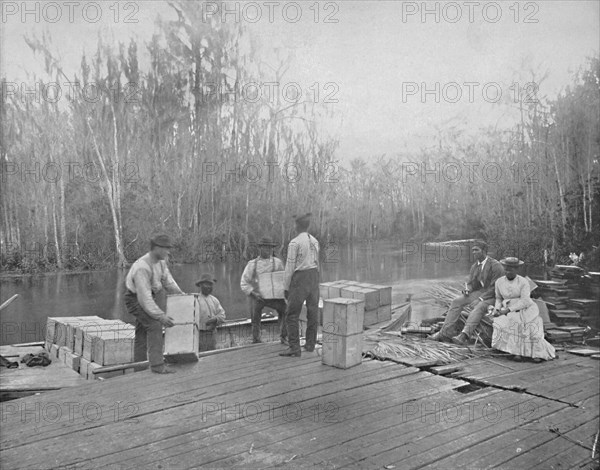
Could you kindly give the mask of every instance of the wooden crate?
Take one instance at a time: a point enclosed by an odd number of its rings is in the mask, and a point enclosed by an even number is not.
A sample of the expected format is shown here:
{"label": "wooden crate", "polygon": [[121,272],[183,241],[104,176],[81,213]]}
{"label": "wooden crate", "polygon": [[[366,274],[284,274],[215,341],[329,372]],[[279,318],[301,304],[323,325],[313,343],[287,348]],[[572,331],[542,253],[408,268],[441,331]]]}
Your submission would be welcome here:
{"label": "wooden crate", "polygon": [[362,332],[363,328],[364,314],[364,302],[360,300],[347,298],[335,298],[333,299],[325,299],[323,303],[323,334],[351,335]]}
{"label": "wooden crate", "polygon": [[72,353],[68,353],[65,358],[65,364],[72,369],[77,372],[79,373],[81,356]]}
{"label": "wooden crate", "polygon": [[276,271],[274,272],[258,274],[258,288],[261,295],[264,299],[284,299],[284,271]]}
{"label": "wooden crate", "polygon": [[356,334],[347,336],[337,335],[328,335],[323,337],[322,358],[323,364],[339,368],[346,369],[357,365],[362,362],[362,332]]}
{"label": "wooden crate", "polygon": [[59,321],[64,321],[68,319],[77,318],[75,317],[47,317],[45,341],[51,344],[55,344],[57,337],[57,331],[58,327],[57,326]]}
{"label": "wooden crate", "polygon": [[341,292],[341,296],[347,298],[352,298],[364,301],[365,305],[365,311],[373,310],[378,308],[379,298],[379,294],[377,290],[364,288],[357,286],[350,286],[342,288]]}
{"label": "wooden crate", "polygon": [[80,359],[80,364],[79,373],[82,377],[87,379],[88,365],[92,362],[82,357]]}
{"label": "wooden crate", "polygon": [[332,284],[334,285],[329,286],[328,289],[328,297],[326,298],[338,298],[342,297],[342,289],[347,286],[346,285],[346,284],[338,282],[336,282]]}
{"label": "wooden crate", "polygon": [[135,329],[130,325],[127,327],[123,327],[119,325],[112,329],[100,330],[94,329],[84,332],[83,339],[82,357],[90,361],[94,361],[94,348],[95,338],[103,337],[109,339],[111,338],[115,340],[123,336],[135,338]]}
{"label": "wooden crate", "polygon": [[80,317],[80,319],[67,322],[66,325],[66,337],[65,346],[72,350],[76,349],[75,348],[75,334],[77,328],[94,322],[103,321],[103,319],[94,315],[89,317]]}
{"label": "wooden crate", "polygon": [[184,295],[168,295],[167,299],[166,314],[174,319],[175,325],[165,330],[165,337],[164,354],[174,360],[198,360],[197,355],[199,348],[199,322],[205,323],[205,319],[199,319],[199,309],[197,305],[197,297],[191,293]]}
{"label": "wooden crate", "polygon": [[100,320],[100,321],[87,324],[83,326],[76,327],[75,332],[75,336],[73,352],[79,355],[83,355],[84,337],[86,333],[92,334],[101,332],[102,331],[107,331],[123,329],[124,330],[134,329],[133,325],[117,320]]}
{"label": "wooden crate", "polygon": [[67,354],[72,354],[72,350],[71,349],[64,346],[60,346],[58,350],[58,360],[64,364],[66,364],[67,360],[66,359]]}
{"label": "wooden crate", "polygon": [[[329,287],[334,285],[336,283],[334,282],[324,282],[326,283],[321,283],[319,284],[319,288],[320,298],[324,299],[328,299],[330,298],[328,289]],[[340,297],[339,295],[336,297]]]}
{"label": "wooden crate", "polygon": [[364,319],[363,326],[366,327],[379,323],[378,311],[378,307],[374,309],[364,311]]}
{"label": "wooden crate", "polygon": [[378,323],[384,322],[392,320],[391,319],[392,314],[391,305],[383,305],[378,308],[377,312]]}
{"label": "wooden crate", "polygon": [[92,358],[93,362],[103,366],[116,364],[129,363],[134,361],[134,346],[135,332],[132,330],[121,330],[116,332],[110,331],[102,332],[93,338],[92,345],[93,349]]}
{"label": "wooden crate", "polygon": [[66,343],[66,327],[64,331],[60,331],[61,329],[60,325],[65,325],[70,322],[76,322],[81,320],[85,318],[100,319],[100,317],[94,316],[92,317],[48,317],[46,325],[46,335],[45,339],[47,342],[60,345],[61,342]]}
{"label": "wooden crate", "polygon": [[392,287],[390,286],[376,285],[374,284],[370,287],[379,291],[379,306],[391,305],[392,301]]}

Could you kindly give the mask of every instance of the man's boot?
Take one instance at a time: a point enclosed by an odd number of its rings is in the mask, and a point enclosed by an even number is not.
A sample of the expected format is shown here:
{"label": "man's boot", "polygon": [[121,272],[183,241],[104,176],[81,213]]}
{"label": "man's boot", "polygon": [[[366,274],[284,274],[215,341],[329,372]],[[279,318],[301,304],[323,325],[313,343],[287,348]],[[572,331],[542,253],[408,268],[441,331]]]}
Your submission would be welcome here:
{"label": "man's boot", "polygon": [[301,357],[301,350],[299,349],[295,349],[289,348],[284,351],[278,354],[281,356],[296,357]]}
{"label": "man's boot", "polygon": [[468,342],[469,338],[465,332],[461,332],[459,335],[455,336],[452,338],[452,342],[459,345],[466,345]]}

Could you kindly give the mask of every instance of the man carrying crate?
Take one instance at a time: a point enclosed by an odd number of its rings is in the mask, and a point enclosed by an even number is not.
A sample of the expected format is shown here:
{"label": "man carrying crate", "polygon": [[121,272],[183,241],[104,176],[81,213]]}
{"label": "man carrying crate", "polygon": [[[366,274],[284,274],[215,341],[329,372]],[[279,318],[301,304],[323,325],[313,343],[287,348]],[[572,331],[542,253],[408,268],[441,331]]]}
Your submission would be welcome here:
{"label": "man carrying crate", "polygon": [[288,246],[284,280],[285,297],[288,302],[288,306],[286,314],[287,320],[287,329],[289,337],[289,348],[279,355],[301,357],[299,333],[299,318],[303,304],[306,300],[307,316],[307,323],[305,351],[310,352],[314,351],[317,337],[318,319],[319,284],[319,244],[315,237],[308,233],[311,213],[308,213],[300,217],[295,218],[297,236],[291,240]]}
{"label": "man carrying crate", "polygon": [[150,240],[150,251],[135,262],[130,269],[126,277],[125,283],[126,287],[125,302],[127,311],[136,318],[134,349],[134,361],[139,362],[148,359],[153,372],[162,374],[171,373],[164,363],[163,351],[164,343],[162,326],[169,327],[174,325],[173,319],[165,314],[155,302],[154,297],[164,288],[168,294],[184,294],[174,280],[168,268],[166,263],[172,243],[167,235],[157,235]]}
{"label": "man carrying crate", "polygon": [[[284,344],[287,342],[287,329],[285,323],[285,318],[286,306],[284,298],[264,298],[259,289],[259,276],[268,273],[283,271],[284,267],[282,260],[273,255],[273,248],[278,245],[269,237],[263,237],[258,241],[258,246],[260,253],[258,257],[248,262],[243,272],[240,283],[241,290],[250,298],[251,308],[251,315],[253,343],[261,343],[261,323],[262,311],[264,307],[269,307],[275,309],[278,314],[278,321],[281,343]],[[266,297],[272,297],[267,294]]]}

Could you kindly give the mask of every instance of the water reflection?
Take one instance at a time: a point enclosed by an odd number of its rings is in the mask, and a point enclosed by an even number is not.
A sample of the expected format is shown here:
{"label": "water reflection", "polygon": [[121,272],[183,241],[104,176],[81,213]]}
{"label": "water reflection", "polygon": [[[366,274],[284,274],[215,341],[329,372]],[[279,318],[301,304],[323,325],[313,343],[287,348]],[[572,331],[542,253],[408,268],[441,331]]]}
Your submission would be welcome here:
{"label": "water reflection", "polygon": [[[29,277],[2,279],[0,283],[1,291],[0,302],[17,293],[21,297],[3,311],[1,319],[2,328],[0,344],[7,344],[42,340],[47,316],[77,316],[96,315],[106,319],[118,318],[132,322],[125,309],[122,298],[126,270],[115,270],[73,274],[63,273]],[[389,246],[369,244],[365,245],[327,248],[326,258],[321,265],[322,281],[345,279],[385,284],[397,283],[403,280],[429,278],[435,279],[460,274],[466,274],[471,263],[468,251],[457,247],[436,252],[407,255]],[[245,263],[234,260],[230,261],[171,266],[172,273],[184,292],[198,292],[194,284],[203,272],[213,272],[218,280],[214,292],[226,310],[228,319],[248,318],[248,301],[239,288],[239,282]],[[158,298],[158,303],[164,308],[164,298]]]}

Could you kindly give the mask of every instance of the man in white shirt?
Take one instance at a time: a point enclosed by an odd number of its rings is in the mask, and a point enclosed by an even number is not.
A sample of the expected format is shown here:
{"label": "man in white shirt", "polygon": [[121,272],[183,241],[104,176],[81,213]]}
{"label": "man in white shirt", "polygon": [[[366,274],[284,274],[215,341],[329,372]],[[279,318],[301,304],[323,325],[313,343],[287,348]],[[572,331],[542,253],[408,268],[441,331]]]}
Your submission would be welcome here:
{"label": "man in white shirt", "polygon": [[212,295],[213,286],[216,281],[211,274],[205,273],[201,277],[195,284],[200,287],[201,291],[196,300],[201,321],[199,327],[200,332],[199,339],[199,351],[202,352],[216,349],[216,337],[215,333],[218,326],[222,324],[225,320],[225,312],[218,299]]}
{"label": "man in white shirt", "polygon": [[289,348],[279,355],[301,357],[301,352],[299,338],[299,316],[304,302],[306,301],[307,310],[306,351],[310,352],[314,351],[317,335],[319,288],[319,242],[307,232],[310,225],[310,213],[303,216],[295,218],[297,236],[289,242],[288,248],[284,279],[285,296],[288,303],[286,315]]}
{"label": "man in white shirt", "polygon": [[261,254],[256,258],[248,262],[243,272],[240,283],[241,290],[250,298],[253,343],[261,343],[261,326],[262,308],[267,307],[274,308],[277,312],[281,343],[285,344],[287,340],[287,329],[285,323],[286,304],[284,299],[264,299],[260,294],[258,287],[258,276],[261,274],[284,270],[283,262],[278,258],[273,255],[273,248],[278,245],[269,237],[262,237],[257,244]]}
{"label": "man in white shirt", "polygon": [[153,372],[162,374],[171,373],[164,363],[163,350],[164,345],[163,332],[163,326],[168,328],[174,325],[173,319],[160,309],[153,298],[164,288],[168,294],[184,294],[174,280],[166,263],[172,243],[167,235],[157,235],[151,239],[149,252],[137,260],[130,269],[125,280],[126,287],[125,302],[127,311],[136,318],[134,349],[134,361],[139,362],[148,359]]}

